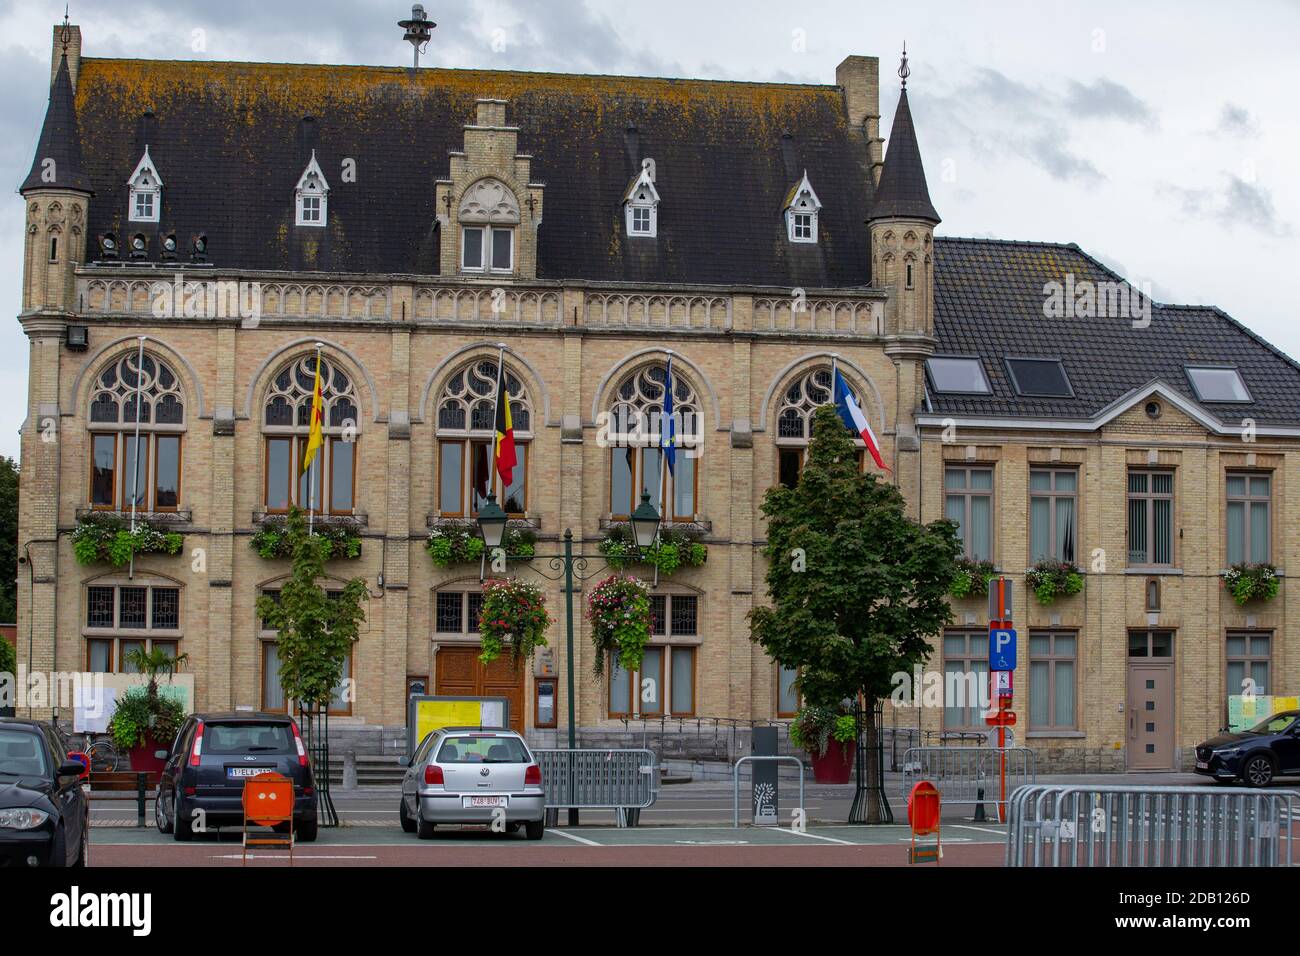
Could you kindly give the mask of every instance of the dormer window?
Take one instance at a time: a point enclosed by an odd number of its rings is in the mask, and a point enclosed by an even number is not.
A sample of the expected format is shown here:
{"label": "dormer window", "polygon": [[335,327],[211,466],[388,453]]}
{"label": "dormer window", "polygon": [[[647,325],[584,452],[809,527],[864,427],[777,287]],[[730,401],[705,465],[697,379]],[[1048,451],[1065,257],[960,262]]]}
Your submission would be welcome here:
{"label": "dormer window", "polygon": [[627,233],[630,237],[653,238],[657,236],[657,207],[659,203],[659,195],[655,186],[655,167],[653,159],[645,159],[642,163],[642,168],[625,193],[624,200]]}
{"label": "dormer window", "polygon": [[147,146],[132,175],[128,180],[129,194],[128,220],[132,222],[158,222],[160,218],[162,180],[156,169]]}
{"label": "dormer window", "polygon": [[784,211],[786,219],[788,237],[791,242],[806,243],[816,243],[818,239],[818,221],[821,204],[812,187],[805,170],[802,180],[787,193]]}
{"label": "dormer window", "polygon": [[512,190],[499,180],[488,178],[474,183],[462,197],[458,217],[461,227],[461,268],[462,272],[508,274],[514,273],[514,237],[521,220],[519,204]]}
{"label": "dormer window", "polygon": [[329,186],[317,161],[313,149],[309,163],[299,180],[295,189],[295,199],[296,211],[295,224],[299,226],[322,227],[327,226],[327,206]]}

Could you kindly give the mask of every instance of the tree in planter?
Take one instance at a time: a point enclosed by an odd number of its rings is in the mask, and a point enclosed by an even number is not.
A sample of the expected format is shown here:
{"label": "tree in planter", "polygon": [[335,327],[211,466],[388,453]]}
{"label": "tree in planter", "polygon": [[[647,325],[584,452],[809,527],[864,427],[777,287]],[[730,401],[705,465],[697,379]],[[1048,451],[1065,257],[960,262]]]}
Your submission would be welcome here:
{"label": "tree in planter", "polygon": [[172,698],[159,694],[158,677],[165,673],[169,682],[188,660],[188,654],[181,654],[174,657],[161,648],[148,651],[138,647],[124,655],[124,661],[147,678],[146,690],[129,692],[118,701],[108,726],[114,745],[122,752],[137,750],[152,744],[169,748],[185,718],[184,708]]}
{"label": "tree in planter", "polygon": [[[369,597],[364,579],[352,578],[336,596],[331,597],[319,583],[334,545],[330,538],[309,533],[304,513],[293,507],[284,526],[292,561],[290,577],[280,588],[279,601],[265,595],[257,600],[257,612],[268,628],[278,631],[277,643],[281,685],[287,699],[298,701],[306,738],[314,751],[323,744],[314,737],[316,715],[326,713],[333,692],[342,680],[345,660],[357,638],[365,615],[362,604]],[[328,800],[326,767],[314,767],[319,790]],[[327,815],[332,814],[332,806],[327,806]]]}
{"label": "tree in planter", "polygon": [[766,577],[771,605],[750,612],[751,636],[775,660],[788,667],[800,667],[800,691],[810,706],[834,707],[861,694],[866,742],[867,822],[881,822],[881,770],[877,753],[876,704],[891,695],[895,673],[907,673],[930,656],[930,639],[952,620],[947,595],[957,572],[956,561],[962,550],[954,524],[945,518],[923,525],[908,517],[900,490],[871,473],[859,472],[854,446],[833,406],[824,405],[814,413],[812,439],[805,467],[795,488],[775,487],[767,492],[761,509],[768,520],[766,554],[769,564]]}

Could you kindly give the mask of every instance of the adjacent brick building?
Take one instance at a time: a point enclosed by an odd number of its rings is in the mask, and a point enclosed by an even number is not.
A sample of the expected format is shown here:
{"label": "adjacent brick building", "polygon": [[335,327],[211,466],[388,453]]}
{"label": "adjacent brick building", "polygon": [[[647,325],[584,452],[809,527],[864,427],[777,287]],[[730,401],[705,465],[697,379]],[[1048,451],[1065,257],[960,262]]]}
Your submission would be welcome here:
{"label": "adjacent brick building", "polygon": [[[1283,567],[1294,542],[1284,485],[1300,427],[1300,369],[1217,310],[1155,306],[1149,318],[1044,317],[1050,282],[1125,283],[1075,247],[939,238],[905,88],[884,151],[875,57],[848,57],[827,86],[445,70],[82,58],[80,31],[56,27],[50,105],[23,197],[27,207],[22,322],[32,346],[23,446],[21,537],[34,566],[20,581],[20,627],[32,629],[34,670],[120,669],[124,651],[147,642],[188,652],[199,709],[280,708],[274,645],[253,604],[287,575],[287,562],[254,551],[254,535],[308,489],[295,475],[318,342],[328,391],[318,523],[360,535],[360,557],[331,562],[331,578],[365,577],[371,594],[337,723],[401,726],[409,690],[509,695],[518,724],[540,730],[564,724],[563,680],[476,663],[477,562],[438,567],[425,551],[431,530],[458,528],[481,504],[499,344],[513,400],[523,479],[496,492],[542,554],[555,553],[567,528],[591,554],[647,486],[668,518],[707,544],[707,561],[660,578],[646,700],[624,674],[596,682],[584,622],[577,624],[578,724],[619,727],[624,716],[780,718],[799,706],[791,678],[750,641],[746,613],[763,595],[761,496],[772,483],[797,476],[810,410],[826,399],[832,362],[848,379],[914,511],[927,520],[960,508],[967,548],[1017,580],[1048,551],[1087,570],[1085,590],[1045,608],[1021,597],[1020,731],[1064,766],[1174,766],[1187,746],[1222,722],[1229,668],[1281,693],[1300,679],[1283,643],[1288,596],[1238,609],[1217,579],[1231,547]],[[663,478],[654,451],[605,447],[601,427],[611,413],[659,408],[669,355],[678,407],[692,413],[699,454]],[[132,570],[76,560],[71,537],[81,523],[131,513],[137,407],[142,408],[137,519],[185,536],[181,554],[139,554]],[[959,601],[932,667],[979,670],[983,601]],[[889,716],[897,726],[962,727],[970,715],[955,708]],[[1243,402],[1215,403],[1188,377],[1197,366],[1235,368],[1240,380],[1210,372],[1205,387],[1247,390]],[[551,630],[554,676],[564,674],[563,627]],[[1124,539],[1140,509],[1149,516],[1141,543]],[[1134,721],[1156,681],[1156,720]],[[559,617],[560,590],[537,574]]]}

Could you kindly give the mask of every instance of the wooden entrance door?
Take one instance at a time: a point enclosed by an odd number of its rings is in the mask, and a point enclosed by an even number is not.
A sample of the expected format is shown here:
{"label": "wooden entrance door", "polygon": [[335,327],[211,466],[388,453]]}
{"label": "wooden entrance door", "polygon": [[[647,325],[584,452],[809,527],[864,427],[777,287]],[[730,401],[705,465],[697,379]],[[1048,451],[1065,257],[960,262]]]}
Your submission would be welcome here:
{"label": "wooden entrance door", "polygon": [[439,648],[435,657],[436,695],[443,696],[501,697],[509,699],[509,728],[524,733],[524,693],[525,675],[523,667],[513,668],[507,653],[499,657],[489,665],[484,665],[477,659],[482,649],[477,646],[444,646]]}
{"label": "wooden entrance door", "polygon": [[1174,671],[1172,655],[1172,634],[1168,632],[1130,632],[1129,639],[1127,705],[1127,769],[1132,770],[1174,770],[1175,721],[1174,690]]}

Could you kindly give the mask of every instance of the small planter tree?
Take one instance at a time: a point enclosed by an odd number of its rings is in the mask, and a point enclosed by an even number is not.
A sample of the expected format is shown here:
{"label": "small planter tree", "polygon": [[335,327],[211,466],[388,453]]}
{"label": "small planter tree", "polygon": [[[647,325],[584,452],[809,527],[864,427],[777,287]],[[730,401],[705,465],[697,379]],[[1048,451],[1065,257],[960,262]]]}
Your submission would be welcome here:
{"label": "small planter tree", "polygon": [[296,508],[291,509],[284,529],[292,561],[291,575],[281,588],[279,601],[264,595],[257,600],[257,612],[269,628],[277,631],[280,683],[287,699],[297,700],[302,727],[311,756],[316,787],[326,825],[332,825],[337,819],[328,790],[328,706],[334,690],[342,681],[345,658],[358,638],[360,625],[366,619],[362,603],[369,597],[364,579],[352,578],[336,596],[331,597],[319,582],[324,575],[324,564],[333,551],[334,542],[325,536],[309,533],[304,513]]}
{"label": "small planter tree", "polygon": [[515,667],[532,656],[536,648],[547,645],[545,633],[552,621],[546,609],[544,592],[538,585],[514,579],[494,579],[486,582],[483,589],[484,598],[479,622],[482,650],[478,660],[486,665],[497,659],[505,648],[509,648],[512,663]]}
{"label": "small planter tree", "polygon": [[587,615],[592,627],[592,638],[595,649],[594,671],[597,678],[603,677],[605,655],[617,652],[619,666],[627,671],[635,671],[641,666],[651,627],[649,588],[644,582],[632,576],[615,573],[598,584],[588,596]]}
{"label": "small planter tree", "polygon": [[810,706],[800,710],[790,728],[791,742],[809,753],[816,783],[847,784],[854,762],[857,737],[860,729],[857,720],[843,705],[833,707]]}
{"label": "small planter tree", "polygon": [[169,680],[188,660],[186,653],[173,657],[160,648],[150,651],[138,648],[125,655],[125,661],[147,677],[147,684],[143,690],[135,689],[129,691],[118,701],[107,728],[118,751],[128,752],[131,767],[133,771],[159,772],[165,763],[154,755],[157,750],[170,749],[185,716],[184,708],[176,700],[159,694],[158,677],[164,673]]}

